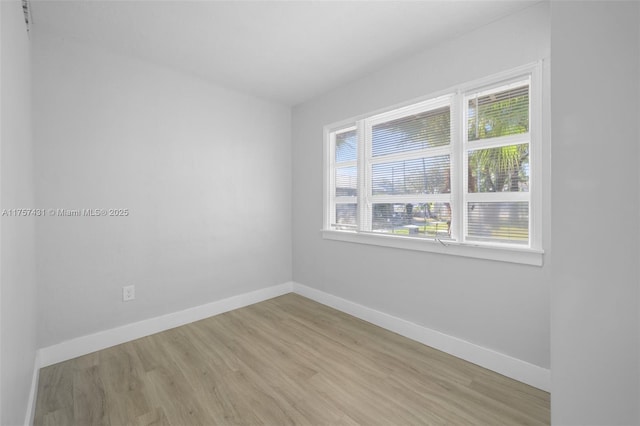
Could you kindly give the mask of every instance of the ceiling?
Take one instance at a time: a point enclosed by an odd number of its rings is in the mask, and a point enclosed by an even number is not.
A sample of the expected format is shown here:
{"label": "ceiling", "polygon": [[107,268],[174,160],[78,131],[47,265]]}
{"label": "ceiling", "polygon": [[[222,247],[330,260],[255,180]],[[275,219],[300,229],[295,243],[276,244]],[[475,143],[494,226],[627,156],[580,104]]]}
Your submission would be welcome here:
{"label": "ceiling", "polygon": [[421,50],[477,28],[532,5],[538,1],[179,1],[67,1],[31,0],[33,29],[36,34],[54,33],[92,43],[122,54],[130,55],[197,75],[218,84],[288,105],[298,104]]}

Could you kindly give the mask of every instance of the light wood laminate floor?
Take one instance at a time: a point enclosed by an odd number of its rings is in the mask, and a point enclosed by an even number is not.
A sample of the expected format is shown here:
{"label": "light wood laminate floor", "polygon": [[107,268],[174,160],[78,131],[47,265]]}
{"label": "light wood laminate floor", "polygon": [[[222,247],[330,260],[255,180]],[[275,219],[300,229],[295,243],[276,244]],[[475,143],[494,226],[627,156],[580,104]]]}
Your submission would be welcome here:
{"label": "light wood laminate floor", "polygon": [[222,425],[226,424],[309,425],[358,424],[369,425],[461,425],[465,424],[486,425],[550,424],[549,394],[446,354],[297,295],[290,294],[44,368],[40,372],[35,425]]}

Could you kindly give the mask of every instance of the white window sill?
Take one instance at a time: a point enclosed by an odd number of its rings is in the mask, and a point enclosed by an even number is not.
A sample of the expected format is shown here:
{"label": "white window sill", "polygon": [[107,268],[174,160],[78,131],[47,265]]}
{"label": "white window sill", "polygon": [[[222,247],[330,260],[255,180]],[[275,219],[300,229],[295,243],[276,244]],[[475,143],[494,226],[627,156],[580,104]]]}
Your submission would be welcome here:
{"label": "white window sill", "polygon": [[444,244],[430,239],[407,237],[370,233],[360,233],[348,231],[321,230],[324,239],[388,247],[411,250],[430,252],[466,257],[514,263],[538,266],[542,266],[543,262],[544,251],[535,249],[511,247],[486,246],[478,244],[462,243],[451,241],[444,241]]}

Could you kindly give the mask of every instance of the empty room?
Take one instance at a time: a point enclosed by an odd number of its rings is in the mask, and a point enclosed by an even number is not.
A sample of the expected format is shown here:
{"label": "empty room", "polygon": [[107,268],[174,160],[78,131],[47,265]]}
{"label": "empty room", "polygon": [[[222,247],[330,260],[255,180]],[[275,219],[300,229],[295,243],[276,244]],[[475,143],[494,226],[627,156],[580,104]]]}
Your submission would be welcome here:
{"label": "empty room", "polygon": [[7,425],[484,425],[640,425],[640,1],[221,1],[1,0],[0,11],[0,425]]}

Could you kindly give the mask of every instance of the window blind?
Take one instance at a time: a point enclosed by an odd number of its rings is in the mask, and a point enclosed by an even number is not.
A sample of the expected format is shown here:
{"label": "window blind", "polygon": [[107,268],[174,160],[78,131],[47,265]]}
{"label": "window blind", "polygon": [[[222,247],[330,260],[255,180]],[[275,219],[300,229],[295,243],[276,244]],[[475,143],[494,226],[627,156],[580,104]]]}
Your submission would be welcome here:
{"label": "window blind", "polygon": [[524,247],[533,248],[532,240],[539,246],[539,229],[533,225],[532,215],[540,215],[538,202],[532,210],[532,193],[539,184],[537,148],[532,155],[532,79],[535,72],[529,71],[509,74],[501,80],[484,79],[473,89],[458,89],[449,94],[356,120],[348,128],[342,127],[329,133],[331,143],[330,196],[327,212],[331,229],[367,233],[380,233],[394,236],[443,240],[462,244]]}
{"label": "window blind", "polygon": [[[467,118],[465,161],[467,168],[466,176],[465,217],[465,229],[464,238],[468,241],[529,245],[529,221],[530,199],[529,191],[530,171],[529,157],[530,145],[529,123],[530,119],[530,83],[528,79],[479,92],[466,94]],[[476,148],[482,143],[487,148]]]}

